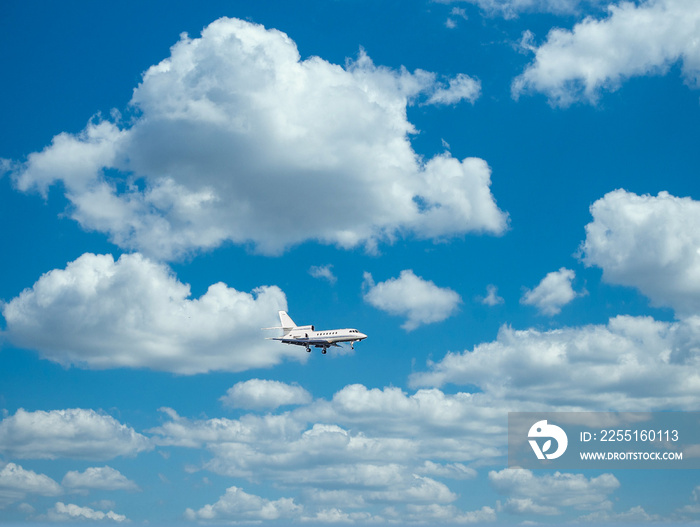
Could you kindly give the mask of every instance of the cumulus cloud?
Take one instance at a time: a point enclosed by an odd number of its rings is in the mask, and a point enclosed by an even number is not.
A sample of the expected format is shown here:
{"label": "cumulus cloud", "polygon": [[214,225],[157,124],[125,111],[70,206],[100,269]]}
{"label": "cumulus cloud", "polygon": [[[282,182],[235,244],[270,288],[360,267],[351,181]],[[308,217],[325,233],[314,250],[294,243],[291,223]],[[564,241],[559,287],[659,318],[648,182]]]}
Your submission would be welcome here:
{"label": "cumulus cloud", "polygon": [[474,103],[480,95],[481,91],[481,85],[480,81],[464,74],[460,74],[450,80],[447,87],[441,87],[435,90],[429,98],[426,104],[453,105],[464,100]]}
{"label": "cumulus cloud", "polygon": [[[448,395],[436,389],[419,390],[410,396],[398,388],[370,389],[355,383],[336,392],[330,401],[318,400],[289,412],[261,415],[247,414],[238,419],[191,420],[180,416],[171,409],[162,409],[169,419],[160,426],[151,430],[157,444],[192,447],[224,445],[232,455],[218,467],[227,473],[248,476],[266,474],[262,466],[276,467],[276,461],[267,449],[276,451],[287,441],[284,469],[302,469],[304,460],[312,467],[312,460],[326,461],[336,448],[338,463],[397,463],[415,466],[411,473],[434,475],[451,473],[455,479],[470,474],[466,467],[451,464],[497,455],[490,438],[478,439],[462,444],[456,439],[480,430],[486,421],[495,434],[504,431],[499,425],[499,413],[474,403],[475,395],[463,393]],[[432,464],[425,465],[416,455],[418,447]],[[419,444],[406,438],[422,436],[426,440]],[[284,477],[300,478],[299,472]],[[238,448],[240,454],[245,451],[246,455],[234,455]],[[325,441],[326,447],[316,452]],[[445,466],[441,460],[450,460]]]}
{"label": "cumulus cloud", "polygon": [[111,459],[118,456],[132,456],[152,448],[150,440],[127,426],[120,423],[111,416],[97,413],[93,410],[75,409],[28,412],[19,408],[14,415],[6,417],[0,422],[0,452],[9,457],[28,459],[55,459],[61,457],[80,459]]}
{"label": "cumulus cloud", "polygon": [[100,511],[87,507],[83,507],[73,504],[66,504],[62,502],[57,502],[48,512],[46,516],[51,521],[63,522],[68,521],[91,521],[89,522],[102,521],[115,522],[119,523],[128,521],[126,516],[111,511],[105,512]]}
{"label": "cumulus cloud", "polygon": [[632,411],[694,409],[697,405],[697,391],[700,381],[696,368],[700,361],[700,318],[673,323],[656,321],[650,317],[617,316],[605,325],[591,325],[582,327],[557,329],[544,332],[533,329],[515,330],[505,326],[501,328],[495,341],[481,344],[463,353],[448,353],[440,362],[429,362],[429,371],[413,374],[410,381],[413,386],[441,386],[447,383],[478,386],[486,394],[500,401],[516,401],[535,410],[545,408]]}
{"label": "cumulus cloud", "polygon": [[[458,495],[450,486],[452,481],[476,478],[476,470],[469,464],[501,455],[506,430],[501,414],[489,407],[480,407],[470,394],[446,394],[434,389],[408,394],[397,388],[369,389],[361,385],[349,385],[338,392],[329,400],[317,399],[292,410],[277,414],[246,414],[237,419],[190,419],[179,416],[172,410],[165,410],[168,420],[151,431],[157,444],[194,448],[206,447],[212,458],[203,462],[201,468],[229,477],[244,478],[254,483],[273,482],[279,489],[292,488],[301,493],[304,518],[317,521],[335,511],[334,517],[350,519],[370,516],[375,519],[407,521],[422,514],[427,522],[431,508],[438,505],[443,522],[461,522],[471,517],[486,519],[489,511],[464,512],[454,505]],[[211,506],[190,513],[190,518],[205,521],[207,513],[223,519]],[[390,517],[384,514],[388,504],[395,511]],[[352,513],[342,510],[349,507],[358,512]],[[240,498],[240,488],[234,494]]]}
{"label": "cumulus cloud", "polygon": [[169,419],[160,426],[149,430],[150,434],[155,434],[153,441],[160,445],[196,448],[221,442],[232,443],[244,443],[261,438],[266,438],[270,441],[282,443],[287,434],[299,434],[304,428],[304,423],[299,423],[286,414],[279,415],[269,414],[262,416],[247,414],[236,420],[221,418],[195,421],[179,416],[172,408],[160,408]]}
{"label": "cumulus cloud", "polygon": [[206,505],[197,511],[188,508],[185,513],[185,517],[190,520],[207,521],[242,521],[246,522],[298,517],[303,510],[303,506],[297,505],[292,498],[281,498],[277,500],[270,500],[244,492],[242,489],[234,486],[227,489],[225,494],[214,504]]}
{"label": "cumulus cloud", "polygon": [[121,367],[146,368],[183,374],[193,374],[217,370],[236,371],[275,365],[287,357],[305,360],[305,354],[296,354],[286,346],[278,346],[262,338],[260,328],[274,325],[277,311],[286,308],[285,294],[277,286],[262,286],[250,293],[240,292],[221,283],[213,284],[201,298],[190,299],[190,286],[179,282],[169,269],[138,254],[124,254],[115,262],[111,255],[85,254],[62,269],[55,269],[43,275],[34,285],[1,308],[7,324],[6,337],[17,346],[38,351],[43,357],[62,364],[97,369]]}
{"label": "cumulus cloud", "polygon": [[[302,61],[294,42],[285,33],[236,19],[221,18],[204,29],[200,38],[183,37],[171,49],[171,56],[146,71],[130,102],[136,116],[127,124],[95,118],[80,134],[59,133],[43,151],[33,153],[12,172],[17,189],[46,191],[60,181],[72,206],[68,213],[86,229],[108,233],[114,244],[160,258],[173,259],[196,250],[216,247],[226,240],[252,246],[260,253],[277,254],[308,239],[345,248],[364,246],[372,251],[379,242],[391,242],[399,233],[427,239],[457,236],[470,232],[501,234],[507,227],[508,216],[498,208],[490,191],[490,168],[482,159],[467,158],[461,161],[446,154],[425,161],[412,149],[409,136],[417,131],[406,117],[406,106],[416,103],[453,104],[462,99],[473,101],[478,95],[478,81],[462,74],[447,80],[447,88],[434,73],[376,66],[364,52],[343,67],[313,56]],[[314,214],[308,214],[309,202],[314,203]]]}
{"label": "cumulus cloud", "polygon": [[292,385],[276,381],[256,379],[250,379],[236,384],[228,390],[226,395],[220,399],[224,405],[233,408],[258,409],[274,409],[280,406],[307,404],[312,400],[311,394],[299,385]]}
{"label": "cumulus cloud", "polygon": [[513,81],[512,91],[515,98],[524,93],[537,92],[545,94],[553,104],[564,106],[580,100],[595,102],[603,90],[614,91],[625,80],[631,77],[666,73],[673,64],[680,62],[686,82],[696,89],[700,81],[700,50],[697,45],[697,26],[700,21],[700,5],[693,0],[648,0],[640,3],[624,2],[608,6],[608,16],[604,19],[587,18],[575,25],[571,31],[557,28],[550,31],[545,42],[535,50],[535,60]]}
{"label": "cumulus cloud", "polygon": [[534,289],[526,291],[521,300],[522,304],[536,306],[541,313],[551,316],[558,314],[563,306],[572,301],[577,295],[574,291],[571,284],[575,276],[575,272],[563,267],[557,271],[548,273]]}
{"label": "cumulus cloud", "polygon": [[[457,506],[456,481],[477,477],[475,467],[505,455],[506,427],[502,409],[574,408],[569,400],[545,399],[533,402],[544,392],[561,393],[560,386],[545,383],[541,392],[519,401],[520,392],[510,392],[493,383],[482,383],[480,392],[447,394],[436,388],[407,393],[395,387],[370,388],[357,384],[343,387],[328,400],[317,399],[292,410],[274,414],[246,414],[237,419],[188,419],[166,409],[167,421],[150,431],[159,445],[206,449],[210,455],[198,468],[227,477],[241,478],[255,484],[273,483],[283,497],[292,488],[296,493],[294,499],[254,496],[239,487],[232,488],[216,502],[197,509],[189,508],[185,516],[196,521],[260,521],[264,512],[274,518],[323,522],[379,521],[383,522],[480,523],[496,520],[497,510],[512,515],[557,515],[571,510],[586,514],[604,512],[614,518],[610,496],[620,485],[609,473],[598,477],[561,473],[540,476],[524,470],[493,471],[488,479],[495,490],[507,497],[499,504],[468,512]],[[624,409],[659,408],[658,402],[667,396],[648,385],[628,397],[638,399],[639,406],[621,404]],[[696,387],[685,385],[687,409],[697,407]],[[492,371],[492,377],[510,377],[522,364]],[[599,386],[588,384],[588,391],[594,393]],[[484,369],[500,365],[486,362]],[[603,358],[610,350],[600,350]],[[545,351],[544,364],[550,360]],[[649,341],[650,348],[659,343]]]}
{"label": "cumulus cloud", "polygon": [[370,273],[365,273],[363,285],[364,293],[364,300],[376,308],[394,315],[408,317],[402,328],[410,332],[422,325],[443,321],[454,313],[462,301],[460,296],[454,291],[448,288],[440,288],[433,283],[415,275],[412,270],[403,270],[399,277],[375,284]]}
{"label": "cumulus cloud", "polygon": [[587,479],[583,474],[558,473],[536,476],[531,470],[517,469],[505,469],[500,471],[489,471],[489,481],[496,491],[508,496],[503,509],[512,514],[524,514],[553,515],[560,514],[562,507],[588,511],[607,510],[613,506],[608,496],[620,487],[620,482],[611,474],[605,474]]}
{"label": "cumulus cloud", "polygon": [[7,463],[0,471],[0,510],[9,504],[25,499],[26,495],[35,494],[45,496],[55,496],[63,493],[60,485],[46,475],[36,473],[30,470],[26,470],[21,466],[14,463]]}
{"label": "cumulus cloud", "polygon": [[311,266],[309,270],[309,274],[315,278],[322,279],[326,280],[332,285],[336,283],[337,279],[332,270],[332,265],[329,264],[321,266]]}
{"label": "cumulus cloud", "polygon": [[134,491],[139,490],[138,485],[127,478],[117,470],[105,465],[104,467],[93,467],[87,468],[84,472],[70,471],[65,475],[62,481],[62,485],[66,488],[84,490],[90,489],[109,490],[125,490]]}
{"label": "cumulus cloud", "polygon": [[641,196],[622,190],[617,190],[607,194],[592,205],[590,210],[594,220],[586,226],[586,238],[580,248],[585,265],[600,267],[603,271],[603,279],[609,283],[636,288],[651,300],[654,305],[671,307],[680,317],[700,314],[700,202],[687,197],[681,199],[663,191],[656,196],[645,195]]}
{"label": "cumulus cloud", "polygon": [[[448,395],[437,389],[418,390],[410,396],[399,388],[391,387],[369,389],[361,384],[351,384],[336,392],[329,403],[319,401],[311,408],[297,410],[296,415],[306,415],[309,420],[323,420],[326,415],[332,416],[333,420],[346,426],[353,426],[371,427],[378,434],[386,437],[403,438],[421,435],[439,440],[467,435],[479,429],[486,421],[494,431],[498,428],[498,414],[474,402],[480,399],[480,394],[459,393]],[[463,461],[489,457],[495,452],[487,447],[489,439],[483,441],[477,440],[459,446],[459,454],[454,454],[454,460]],[[451,457],[446,448],[444,454]],[[479,423],[473,426],[471,420]]]}

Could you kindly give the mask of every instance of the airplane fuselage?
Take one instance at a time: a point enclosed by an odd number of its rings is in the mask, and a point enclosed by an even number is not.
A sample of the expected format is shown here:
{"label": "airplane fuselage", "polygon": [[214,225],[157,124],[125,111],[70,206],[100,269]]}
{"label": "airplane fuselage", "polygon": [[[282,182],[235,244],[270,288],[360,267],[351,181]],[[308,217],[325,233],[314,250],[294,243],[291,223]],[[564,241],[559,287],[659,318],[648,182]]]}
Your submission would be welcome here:
{"label": "airplane fuselage", "polygon": [[310,342],[317,347],[322,347],[315,342],[321,341],[330,345],[341,342],[352,342],[364,339],[366,335],[353,328],[336,329],[328,330],[316,331],[313,325],[305,326],[296,327],[281,339],[283,342],[294,340],[288,343],[303,344],[303,342]]}
{"label": "airplane fuselage", "polygon": [[338,346],[338,343],[345,342],[350,342],[354,350],[354,342],[360,341],[368,337],[367,335],[353,328],[333,329],[316,331],[314,325],[296,326],[286,312],[281,311],[280,316],[282,326],[280,327],[284,332],[283,337],[271,337],[272,340],[277,340],[283,343],[288,344],[303,346],[309,351],[311,347],[322,348],[322,353],[326,353],[327,349],[332,346]]}

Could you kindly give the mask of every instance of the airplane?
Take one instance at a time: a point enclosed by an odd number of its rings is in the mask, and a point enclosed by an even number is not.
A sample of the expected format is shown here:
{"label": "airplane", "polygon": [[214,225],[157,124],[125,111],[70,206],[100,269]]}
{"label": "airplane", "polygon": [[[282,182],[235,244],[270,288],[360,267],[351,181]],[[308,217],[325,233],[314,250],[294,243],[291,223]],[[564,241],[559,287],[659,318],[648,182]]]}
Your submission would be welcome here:
{"label": "airplane", "polygon": [[322,348],[322,354],[326,354],[329,347],[333,346],[340,347],[338,342],[350,342],[352,350],[354,347],[354,342],[367,338],[367,335],[351,328],[316,331],[313,325],[297,326],[285,311],[279,311],[279,316],[281,323],[281,327],[263,328],[264,329],[282,329],[285,334],[281,337],[268,337],[267,340],[277,340],[287,344],[305,346],[307,352],[311,351],[311,346],[318,348]]}

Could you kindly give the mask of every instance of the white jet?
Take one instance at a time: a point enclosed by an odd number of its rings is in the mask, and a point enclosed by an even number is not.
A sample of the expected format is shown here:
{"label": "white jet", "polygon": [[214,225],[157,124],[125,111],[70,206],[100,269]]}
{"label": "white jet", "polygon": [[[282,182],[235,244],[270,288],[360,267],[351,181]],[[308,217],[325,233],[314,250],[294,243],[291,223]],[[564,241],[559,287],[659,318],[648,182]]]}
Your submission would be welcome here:
{"label": "white jet", "polygon": [[322,348],[322,353],[326,354],[329,347],[333,346],[340,347],[338,342],[350,342],[352,350],[354,347],[354,342],[367,338],[367,335],[351,328],[316,331],[313,325],[297,326],[285,311],[279,311],[279,315],[281,323],[281,327],[267,328],[262,329],[282,329],[284,333],[282,337],[268,337],[269,340],[277,340],[287,344],[291,344],[305,346],[307,352],[311,351],[311,346],[318,348]]}

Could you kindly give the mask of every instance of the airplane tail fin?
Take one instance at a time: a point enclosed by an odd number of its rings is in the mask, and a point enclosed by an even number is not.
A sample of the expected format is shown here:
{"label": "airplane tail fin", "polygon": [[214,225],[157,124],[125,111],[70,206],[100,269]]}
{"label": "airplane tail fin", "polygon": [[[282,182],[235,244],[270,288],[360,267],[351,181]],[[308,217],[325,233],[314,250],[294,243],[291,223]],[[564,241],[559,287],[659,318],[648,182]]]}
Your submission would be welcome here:
{"label": "airplane tail fin", "polygon": [[289,315],[284,311],[279,311],[279,316],[281,323],[281,325],[285,335],[291,331],[296,325]]}

